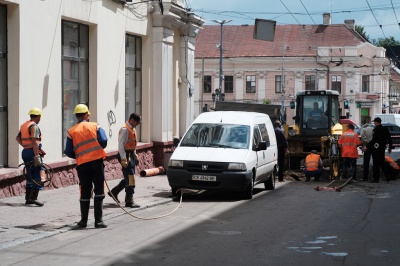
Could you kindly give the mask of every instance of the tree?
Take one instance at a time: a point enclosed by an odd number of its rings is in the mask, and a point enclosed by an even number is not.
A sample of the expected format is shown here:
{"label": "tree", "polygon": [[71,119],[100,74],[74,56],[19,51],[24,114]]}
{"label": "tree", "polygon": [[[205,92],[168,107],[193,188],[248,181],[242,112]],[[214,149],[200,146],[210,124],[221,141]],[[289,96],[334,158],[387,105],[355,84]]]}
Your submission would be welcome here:
{"label": "tree", "polygon": [[262,103],[265,104],[271,104],[272,102],[272,100],[270,99],[262,99]]}
{"label": "tree", "polygon": [[369,41],[369,36],[365,31],[364,26],[356,25],[355,27],[355,31],[359,33],[362,37],[368,41]]}
{"label": "tree", "polygon": [[373,39],[372,42],[375,46],[382,47],[393,46],[400,45],[400,42],[396,40],[395,40],[393,36],[388,37],[390,38],[383,38]]}

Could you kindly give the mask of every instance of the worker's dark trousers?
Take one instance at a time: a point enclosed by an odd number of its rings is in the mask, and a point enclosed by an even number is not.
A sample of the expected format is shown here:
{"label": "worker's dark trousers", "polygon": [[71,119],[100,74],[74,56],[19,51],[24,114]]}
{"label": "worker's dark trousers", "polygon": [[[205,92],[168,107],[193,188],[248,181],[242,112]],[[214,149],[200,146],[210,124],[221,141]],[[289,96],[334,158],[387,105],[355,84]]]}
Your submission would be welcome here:
{"label": "worker's dark trousers", "polygon": [[383,149],[375,149],[372,151],[373,165],[373,181],[375,182],[379,182],[380,172],[380,167],[384,173],[386,173],[386,169],[384,169],[385,154],[385,150]]}
{"label": "worker's dark trousers", "polygon": [[[130,152],[126,151],[126,154],[128,162],[128,166],[127,168],[121,167],[122,168],[123,178],[119,183],[120,185],[125,187],[125,192],[128,194],[134,194],[135,188],[135,180],[134,176],[135,172],[135,161],[133,152],[129,151]],[[118,152],[117,158],[120,163],[121,163],[121,158],[119,153]]]}
{"label": "worker's dark trousers", "polygon": [[284,166],[285,154],[285,149],[283,148],[278,148],[278,165],[279,169],[278,174],[278,179],[279,181],[283,181]]}
{"label": "worker's dark trousers", "polygon": [[370,149],[367,149],[363,154],[363,180],[368,181],[369,173],[370,163],[371,153]]}
{"label": "worker's dark trousers", "polygon": [[104,191],[104,184],[105,180],[103,159],[99,159],[97,160],[88,162],[80,165],[76,168],[78,174],[79,182],[80,180],[81,194],[80,201],[90,201],[93,186],[94,184],[94,191],[95,197],[94,195],[95,200],[102,200],[105,198]]}

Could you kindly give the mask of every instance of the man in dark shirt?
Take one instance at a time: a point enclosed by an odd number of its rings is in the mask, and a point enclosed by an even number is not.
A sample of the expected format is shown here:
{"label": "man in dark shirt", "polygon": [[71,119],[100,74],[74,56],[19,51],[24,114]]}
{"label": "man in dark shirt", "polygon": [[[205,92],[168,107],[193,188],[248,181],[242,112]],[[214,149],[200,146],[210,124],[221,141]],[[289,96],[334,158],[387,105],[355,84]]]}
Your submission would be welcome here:
{"label": "man in dark shirt", "polygon": [[277,141],[278,151],[278,165],[279,169],[278,174],[278,180],[279,182],[283,182],[284,162],[285,156],[289,154],[288,143],[284,133],[282,129],[281,128],[281,122],[277,120],[274,124],[274,129]]}
{"label": "man in dark shirt", "polygon": [[[373,137],[366,147],[363,148],[363,151],[370,150],[372,155],[373,161],[373,178],[372,183],[379,183],[379,178],[380,174],[379,169],[380,167],[385,174],[386,169],[384,169],[385,153],[386,145],[389,144],[388,153],[390,154],[393,147],[392,142],[391,136],[389,130],[381,125],[381,119],[377,116],[373,121],[375,125],[373,132]],[[386,180],[389,181],[389,179]]]}

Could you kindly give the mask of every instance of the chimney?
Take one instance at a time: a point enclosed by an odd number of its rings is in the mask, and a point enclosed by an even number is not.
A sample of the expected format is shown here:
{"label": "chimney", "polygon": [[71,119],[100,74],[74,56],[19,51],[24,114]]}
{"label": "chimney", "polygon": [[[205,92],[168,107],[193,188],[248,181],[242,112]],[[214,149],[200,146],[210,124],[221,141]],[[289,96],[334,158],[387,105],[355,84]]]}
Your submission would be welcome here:
{"label": "chimney", "polygon": [[353,19],[349,20],[344,20],[344,24],[348,27],[353,30],[355,30],[355,20]]}
{"label": "chimney", "polygon": [[331,23],[331,14],[329,13],[323,13],[323,24],[326,25],[330,25]]}

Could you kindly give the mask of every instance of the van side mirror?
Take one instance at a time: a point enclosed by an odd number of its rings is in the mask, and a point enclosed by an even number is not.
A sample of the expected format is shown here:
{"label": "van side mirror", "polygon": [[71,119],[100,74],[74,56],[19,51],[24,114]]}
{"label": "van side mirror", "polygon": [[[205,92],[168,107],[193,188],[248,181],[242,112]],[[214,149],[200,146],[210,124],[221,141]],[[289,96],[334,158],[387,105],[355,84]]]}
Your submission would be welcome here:
{"label": "van side mirror", "polygon": [[267,149],[267,145],[266,141],[260,141],[258,145],[257,145],[255,150],[258,151],[265,150]]}

